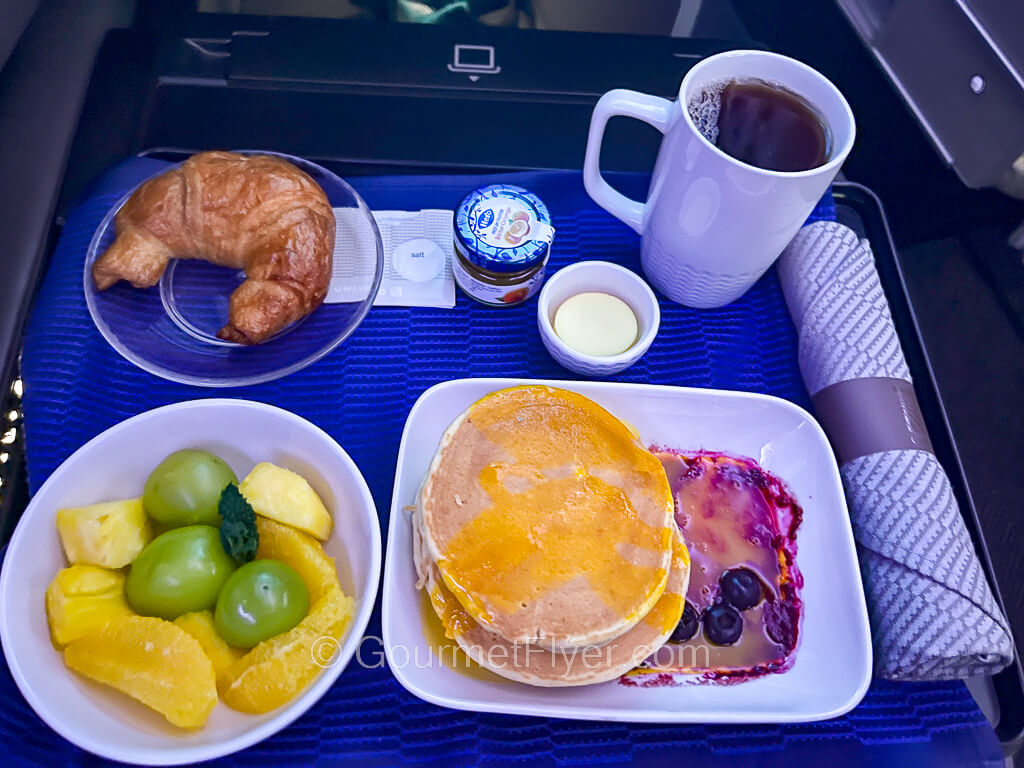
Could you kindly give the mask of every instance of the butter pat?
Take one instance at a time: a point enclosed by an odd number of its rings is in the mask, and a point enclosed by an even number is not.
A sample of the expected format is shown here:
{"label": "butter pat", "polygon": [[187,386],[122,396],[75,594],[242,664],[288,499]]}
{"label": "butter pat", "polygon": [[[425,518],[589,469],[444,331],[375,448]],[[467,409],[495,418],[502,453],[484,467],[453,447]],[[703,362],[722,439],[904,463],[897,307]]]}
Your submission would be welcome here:
{"label": "butter pat", "polygon": [[556,334],[563,342],[577,352],[590,356],[607,357],[623,353],[636,343],[638,332],[638,324],[636,316],[628,304],[617,297],[602,292],[585,292],[570,297],[559,306],[555,313],[553,325]]}

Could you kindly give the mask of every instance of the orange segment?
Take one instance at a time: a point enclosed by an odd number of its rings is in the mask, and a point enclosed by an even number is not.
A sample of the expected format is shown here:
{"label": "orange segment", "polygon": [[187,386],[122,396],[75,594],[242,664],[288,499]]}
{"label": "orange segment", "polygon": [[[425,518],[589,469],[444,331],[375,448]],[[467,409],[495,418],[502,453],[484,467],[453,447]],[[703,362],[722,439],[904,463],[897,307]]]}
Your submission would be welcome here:
{"label": "orange segment", "polygon": [[154,617],[133,616],[115,621],[69,644],[64,652],[65,663],[71,669],[93,680],[110,686],[129,695],[163,715],[168,721],[179,727],[192,728],[203,726],[217,702],[217,693],[213,666],[197,640],[173,623]]}
{"label": "orange segment", "polygon": [[300,576],[305,583],[309,592],[311,602],[314,602],[332,588],[340,588],[334,561],[324,551],[320,543],[312,536],[287,525],[262,517],[257,517],[257,527],[259,535],[258,559],[275,559],[283,562],[293,568]]}
{"label": "orange segment", "polygon": [[225,703],[239,711],[256,714],[265,713],[289,702],[305,689],[329,662],[352,616],[354,601],[337,587],[331,587],[315,602],[306,618],[292,629],[259,644],[230,668],[221,680],[220,693]]}

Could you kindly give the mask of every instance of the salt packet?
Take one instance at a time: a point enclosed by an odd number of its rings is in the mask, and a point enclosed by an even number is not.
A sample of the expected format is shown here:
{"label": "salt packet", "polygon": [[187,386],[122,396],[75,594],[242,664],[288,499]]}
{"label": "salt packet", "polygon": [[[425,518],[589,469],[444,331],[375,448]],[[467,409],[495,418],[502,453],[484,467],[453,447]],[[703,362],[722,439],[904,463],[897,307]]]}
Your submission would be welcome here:
{"label": "salt packet", "polygon": [[[373,215],[380,232],[384,255],[383,275],[373,306],[389,306],[453,308],[455,304],[455,285],[452,269],[453,247],[452,222],[454,213],[450,210],[428,209],[419,211],[374,211]],[[366,276],[374,274],[375,246],[372,228],[360,210],[355,208],[335,208],[334,212],[337,226],[334,252],[332,277],[325,303],[357,302],[363,300],[372,288],[372,279]]]}

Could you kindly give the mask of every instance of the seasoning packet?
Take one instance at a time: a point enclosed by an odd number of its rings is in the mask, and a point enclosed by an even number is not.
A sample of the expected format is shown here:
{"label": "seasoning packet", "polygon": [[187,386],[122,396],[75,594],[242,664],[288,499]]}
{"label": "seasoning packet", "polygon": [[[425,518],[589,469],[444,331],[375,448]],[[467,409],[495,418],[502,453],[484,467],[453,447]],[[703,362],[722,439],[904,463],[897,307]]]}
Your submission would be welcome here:
{"label": "seasoning packet", "polygon": [[[427,209],[419,211],[373,211],[380,232],[384,254],[383,277],[373,306],[388,306],[454,308],[455,304],[455,284],[452,270],[453,246],[453,210]],[[372,229],[361,212],[354,208],[335,208],[334,212],[337,224],[332,277],[325,303],[337,303],[361,301],[373,286],[366,276],[374,273],[375,248]]]}

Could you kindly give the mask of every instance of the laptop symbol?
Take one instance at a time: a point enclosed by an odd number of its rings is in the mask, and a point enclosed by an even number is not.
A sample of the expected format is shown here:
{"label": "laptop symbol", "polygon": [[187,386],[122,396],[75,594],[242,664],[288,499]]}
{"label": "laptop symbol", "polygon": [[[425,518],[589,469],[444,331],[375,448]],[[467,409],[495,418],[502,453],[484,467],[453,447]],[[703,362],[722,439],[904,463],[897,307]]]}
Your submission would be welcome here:
{"label": "laptop symbol", "polygon": [[453,55],[453,61],[447,65],[450,71],[460,73],[487,74],[496,74],[500,72],[501,68],[495,65],[495,51],[493,46],[455,44]]}

